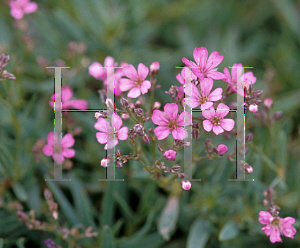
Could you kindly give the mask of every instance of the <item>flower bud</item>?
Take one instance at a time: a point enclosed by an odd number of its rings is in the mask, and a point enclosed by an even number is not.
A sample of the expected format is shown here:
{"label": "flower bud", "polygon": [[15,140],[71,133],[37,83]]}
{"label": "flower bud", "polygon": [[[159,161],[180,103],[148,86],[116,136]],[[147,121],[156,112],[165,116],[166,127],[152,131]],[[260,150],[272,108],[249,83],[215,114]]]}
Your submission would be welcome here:
{"label": "flower bud", "polygon": [[169,95],[170,93],[171,98],[173,98],[177,97],[178,93],[178,91],[177,87],[172,85],[169,90]]}
{"label": "flower bud", "polygon": [[106,158],[104,158],[100,161],[100,165],[104,167],[108,167],[109,165],[108,161],[110,161]]}
{"label": "flower bud", "polygon": [[144,114],[144,113],[143,109],[139,108],[135,108],[137,109],[134,109],[135,114],[139,117],[143,116]]}
{"label": "flower bud", "polygon": [[264,101],[264,106],[266,110],[270,110],[273,106],[273,100],[270,98],[266,98]]}
{"label": "flower bud", "polygon": [[158,72],[160,67],[159,62],[155,61],[157,62],[153,62],[150,66],[150,75],[154,76],[157,75]]}
{"label": "flower bud", "polygon": [[147,144],[151,144],[151,140],[149,135],[148,134],[144,134],[143,138],[142,136],[142,141]]}
{"label": "flower bud", "polygon": [[151,109],[152,109],[153,112],[155,109],[159,109],[161,107],[161,103],[157,101],[155,102],[154,103]]}
{"label": "flower bud", "polygon": [[122,168],[123,166],[123,165],[122,161],[118,161],[120,160],[117,161],[115,166],[117,167],[115,168]]}
{"label": "flower bud", "polygon": [[122,119],[129,119],[130,117],[128,114],[124,113],[122,113],[121,116]]}
{"label": "flower bud", "polygon": [[121,156],[121,152],[120,149],[116,149],[115,152],[116,157],[120,157]]}
{"label": "flower bud", "polygon": [[133,128],[133,132],[138,133],[136,134],[143,135],[144,134],[144,130],[145,128],[140,124],[135,124]]}
{"label": "flower bud", "polygon": [[97,119],[104,116],[103,115],[101,112],[96,112],[94,116],[95,119]]}
{"label": "flower bud", "polygon": [[179,173],[177,174],[178,178],[184,178],[189,177],[185,174],[183,173]]}
{"label": "flower bud", "polygon": [[174,165],[171,169],[175,171],[177,171],[181,170],[181,166],[180,166],[177,164],[178,165]]}
{"label": "flower bud", "polygon": [[178,152],[173,151],[175,150],[170,149],[164,152],[164,156],[165,156],[167,160],[171,160],[175,161],[177,153]]}
{"label": "flower bud", "polygon": [[106,102],[106,106],[109,111],[114,111],[114,102],[113,104],[112,99],[108,98],[107,97],[105,104]]}
{"label": "flower bud", "polygon": [[126,99],[122,97],[121,97],[120,101],[120,105],[123,107],[128,107],[129,105],[129,101]]}
{"label": "flower bud", "polygon": [[266,199],[263,200],[263,205],[266,206],[269,204],[269,201]]}
{"label": "flower bud", "polygon": [[244,167],[246,173],[248,174],[252,174],[253,172],[253,167],[248,164],[247,163]]}
{"label": "flower bud", "polygon": [[197,129],[193,129],[192,132],[192,137],[195,141],[198,140],[199,136],[199,132],[201,132]]}
{"label": "flower bud", "polygon": [[253,113],[257,112],[258,110],[258,105],[254,104],[250,104],[249,109],[250,112]]}
{"label": "flower bud", "polygon": [[148,122],[151,118],[149,115],[148,117],[146,117],[142,119],[144,123]]}
{"label": "flower bud", "polygon": [[159,145],[158,144],[158,149],[160,152],[164,152],[163,148]]}
{"label": "flower bud", "polygon": [[252,140],[253,138],[253,134],[252,133],[248,133],[245,137],[245,141],[248,142]]}
{"label": "flower bud", "polygon": [[134,107],[136,108],[140,108],[141,106],[141,102],[142,101],[138,100],[134,103]]}
{"label": "flower bud", "polygon": [[280,111],[276,111],[276,112],[272,114],[272,118],[276,120],[280,119],[282,117],[283,113]]}
{"label": "flower bud", "polygon": [[28,219],[28,215],[21,211],[19,211],[17,212],[17,216],[19,220],[19,221],[23,221]]}
{"label": "flower bud", "polygon": [[253,92],[253,95],[256,97],[258,97],[262,95],[263,91],[264,90],[260,90]]}
{"label": "flower bud", "polygon": [[185,181],[181,181],[181,186],[183,190],[190,190],[191,186],[192,186],[191,182],[187,181],[189,180],[183,180]]}
{"label": "flower bud", "polygon": [[207,138],[205,142],[205,147],[208,149],[212,147],[213,146],[212,141],[210,138]]}
{"label": "flower bud", "polygon": [[226,145],[222,144],[219,144],[217,147],[217,151],[220,156],[223,156],[226,152],[227,154],[228,149]]}

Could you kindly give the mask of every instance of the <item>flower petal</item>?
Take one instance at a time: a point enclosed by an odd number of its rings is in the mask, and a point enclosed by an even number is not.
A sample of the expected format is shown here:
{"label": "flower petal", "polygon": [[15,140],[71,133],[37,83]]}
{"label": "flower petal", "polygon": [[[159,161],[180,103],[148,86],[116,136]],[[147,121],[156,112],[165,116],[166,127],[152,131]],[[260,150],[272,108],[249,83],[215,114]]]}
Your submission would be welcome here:
{"label": "flower petal", "polygon": [[45,145],[42,150],[45,155],[48,156],[52,155],[54,151],[54,147],[50,145]]}
{"label": "flower petal", "polygon": [[140,96],[141,92],[141,88],[139,87],[133,87],[129,92],[127,95],[127,97],[132,98],[138,98],[136,97]]}
{"label": "flower petal", "polygon": [[111,141],[110,139],[104,147],[105,150],[110,149],[111,149],[117,145],[118,143],[118,139],[112,139]]}
{"label": "flower petal", "polygon": [[211,131],[213,127],[212,123],[208,120],[204,120],[203,123],[203,127],[205,131],[210,132]]}
{"label": "flower petal", "polygon": [[35,12],[38,8],[38,6],[36,2],[29,2],[31,3],[27,3],[23,8],[25,13],[31,13]]}
{"label": "flower petal", "polygon": [[73,92],[71,88],[67,85],[66,85],[62,87],[61,90],[62,97],[61,98],[62,102],[66,102],[66,101],[70,100],[73,95]]}
{"label": "flower petal", "polygon": [[186,104],[191,108],[195,108],[200,105],[199,100],[199,99],[192,97],[188,97],[184,98],[185,105]]}
{"label": "flower petal", "polygon": [[201,95],[200,97],[200,93],[197,87],[192,83],[187,83],[189,84],[185,84],[184,91],[187,96],[195,97],[196,98],[200,99]]}
{"label": "flower petal", "polygon": [[54,132],[50,132],[47,137],[47,141],[49,145],[54,146],[54,145],[58,138],[57,134]]}
{"label": "flower petal", "polygon": [[135,81],[139,80],[138,79],[138,75],[136,70],[134,66],[130,64],[128,65],[123,68],[123,72],[125,76]]}
{"label": "flower petal", "polygon": [[192,118],[190,113],[186,111],[182,112],[179,116],[178,115],[177,122],[179,126],[184,126],[191,125],[192,121]]}
{"label": "flower petal", "polygon": [[173,138],[179,140],[184,140],[184,137],[185,139],[188,135],[188,134],[186,130],[183,129],[185,128],[179,127],[175,129],[172,132]]}
{"label": "flower petal", "polygon": [[220,103],[217,107],[216,112],[216,116],[220,118],[222,118],[226,116],[229,112],[230,108],[226,105],[224,103]]}
{"label": "flower petal", "polygon": [[217,80],[221,80],[225,79],[226,76],[221,72],[210,70],[212,71],[210,71],[206,73],[206,77],[207,77]]}
{"label": "flower petal", "polygon": [[265,211],[260,211],[259,214],[259,219],[258,219],[261,224],[266,225],[270,224],[272,217],[272,216],[269,212]]}
{"label": "flower petal", "polygon": [[63,156],[62,155],[62,154],[57,153],[53,153],[52,157],[54,161],[57,161],[55,162],[60,163],[64,161],[65,160]]}
{"label": "flower petal", "polygon": [[168,121],[169,122],[167,118],[163,112],[159,110],[154,110],[152,115],[151,118],[153,123],[157,125],[168,125]]}
{"label": "flower petal", "polygon": [[144,65],[143,63],[139,63],[138,68],[138,75],[141,80],[144,80],[147,76],[149,72],[149,68]]}
{"label": "flower petal", "polygon": [[142,94],[146,94],[151,87],[151,85],[150,81],[146,80],[144,81],[143,82],[141,86],[141,90]]}
{"label": "flower petal", "polygon": [[222,119],[220,122],[220,126],[227,131],[230,131],[234,128],[235,122],[233,119]]}
{"label": "flower petal", "polygon": [[204,96],[208,97],[211,90],[212,90],[213,84],[213,80],[209,78],[203,78],[205,79],[201,80],[200,85],[202,95],[206,95]]}
{"label": "flower petal", "polygon": [[224,132],[223,128],[220,126],[213,126],[213,132],[217,135]]}
{"label": "flower petal", "polygon": [[118,132],[118,139],[121,140],[126,140],[128,137],[128,127],[122,127]]}
{"label": "flower petal", "polygon": [[88,70],[89,68],[89,74],[95,78],[101,80],[105,80],[106,78],[106,69],[102,68],[101,69],[102,65],[101,64],[97,62],[93,62],[89,67]]}
{"label": "flower petal", "polygon": [[175,103],[167,103],[164,107],[164,111],[166,114],[168,119],[171,120],[175,120],[177,118],[178,112],[178,105]]}
{"label": "flower petal", "polygon": [[107,134],[106,133],[98,132],[96,134],[97,141],[101,144],[103,144],[107,143]]}
{"label": "flower petal", "polygon": [[206,108],[206,105],[201,105],[202,115],[207,119],[212,119],[215,115],[215,110],[213,106],[212,106],[208,108]]}
{"label": "flower petal", "polygon": [[118,81],[120,82],[119,86],[121,91],[126,91],[130,89],[135,86],[135,82],[129,79],[122,78]]}
{"label": "flower petal", "polygon": [[208,101],[217,101],[221,99],[222,99],[222,94],[223,90],[222,88],[218,88],[216,89],[210,94],[208,99],[210,100]]}
{"label": "flower petal", "polygon": [[197,65],[186,58],[184,57],[183,56],[182,61],[186,66],[193,68],[191,67],[197,67]]}
{"label": "flower petal", "polygon": [[280,232],[279,227],[273,226],[271,230],[270,239],[271,242],[273,243],[278,242],[282,242],[282,240],[280,236]]}
{"label": "flower petal", "polygon": [[111,121],[115,122],[114,123],[112,126],[114,127],[117,132],[121,127],[123,123],[122,122],[122,118],[115,113],[113,113],[113,114],[112,118],[113,117]]}
{"label": "flower petal", "polygon": [[75,156],[75,150],[73,149],[63,149],[62,152],[62,156],[69,158],[71,158]]}
{"label": "flower petal", "polygon": [[107,56],[104,61],[104,67],[113,67],[117,64],[114,63],[114,58],[110,56]]}
{"label": "flower petal", "polygon": [[80,99],[78,100],[73,100],[69,101],[69,103],[71,106],[72,107],[76,109],[82,110],[86,110],[88,106],[88,102],[86,100],[82,100]]}
{"label": "flower petal", "polygon": [[96,123],[94,124],[94,128],[102,132],[107,133],[108,129],[110,129],[111,128],[110,123],[109,125],[105,118],[99,117],[101,118],[98,118]]}
{"label": "flower petal", "polygon": [[206,65],[208,53],[207,49],[205,47],[201,47],[199,48],[195,48],[193,54],[194,59],[197,65],[201,67],[203,70],[206,66]]}
{"label": "flower petal", "polygon": [[211,70],[217,66],[221,63],[223,59],[223,55],[220,55],[218,51],[215,51],[211,53],[207,61],[206,68],[206,70],[210,71]]}
{"label": "flower petal", "polygon": [[73,146],[75,142],[75,140],[71,134],[67,133],[67,135],[66,133],[62,139],[62,147],[64,148],[68,148]]}
{"label": "flower petal", "polygon": [[170,131],[168,127],[166,126],[159,126],[155,128],[154,131],[155,135],[156,135],[158,140],[162,140],[166,138],[169,135]]}

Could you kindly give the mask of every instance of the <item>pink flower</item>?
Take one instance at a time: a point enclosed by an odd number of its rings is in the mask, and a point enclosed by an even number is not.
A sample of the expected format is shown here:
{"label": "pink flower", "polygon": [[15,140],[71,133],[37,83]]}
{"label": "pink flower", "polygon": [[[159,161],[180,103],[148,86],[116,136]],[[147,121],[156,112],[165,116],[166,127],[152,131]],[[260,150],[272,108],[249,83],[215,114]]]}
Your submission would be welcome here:
{"label": "pink flower", "polygon": [[181,180],[181,185],[183,190],[190,190],[190,189],[192,185],[190,181],[186,180],[182,181]]}
{"label": "pink flower", "polygon": [[[61,93],[62,109],[65,109],[74,108],[82,110],[86,110],[88,105],[87,101],[83,100],[70,100],[73,95],[73,92],[71,88],[67,85],[66,85],[61,88]],[[49,104],[54,110],[54,105],[55,99],[59,99],[59,94],[56,93],[55,95],[52,95],[50,102],[49,100]]]}
{"label": "pink flower", "polygon": [[260,211],[259,214],[259,222],[265,226],[260,230],[264,231],[267,236],[270,236],[270,241],[273,243],[278,242],[282,242],[280,235],[283,234],[287,237],[289,237],[293,239],[295,237],[293,237],[296,232],[296,229],[291,225],[295,223],[295,219],[291,217],[287,217],[283,219],[279,217],[273,217],[269,212],[265,211]]}
{"label": "pink flower", "polygon": [[248,90],[248,87],[256,82],[256,76],[255,78],[252,72],[247,72],[243,74],[243,65],[241,64],[233,64],[233,66],[231,70],[231,76],[227,68],[225,67],[223,71],[225,75],[224,81],[227,82],[232,92],[237,92],[242,96],[244,96],[244,91],[243,84]]}
{"label": "pink flower", "polygon": [[217,107],[216,111],[213,107],[211,107],[206,110],[202,107],[202,115],[209,120],[204,120],[203,122],[203,126],[206,131],[209,132],[212,130],[217,135],[224,132],[224,128],[227,131],[231,131],[233,128],[235,123],[234,120],[230,119],[223,119],[229,112],[230,108],[226,105],[224,103],[220,103]]}
{"label": "pink flower", "polygon": [[258,110],[258,105],[256,104],[250,104],[249,109],[250,112],[253,113],[257,112]]}
{"label": "pink flower", "polygon": [[178,117],[178,105],[174,103],[167,103],[164,107],[164,112],[163,112],[159,110],[154,110],[151,118],[154,124],[159,125],[159,126],[155,128],[154,132],[158,139],[159,140],[165,139],[169,134],[171,132],[173,136],[174,139],[182,140],[188,135],[187,133],[182,126],[192,125],[191,124],[191,117],[190,113],[186,112],[182,112]]}
{"label": "pink flower", "polygon": [[221,99],[222,99],[222,94],[223,90],[224,89],[220,88],[215,89],[211,94],[210,91],[212,90],[213,84],[213,80],[209,78],[204,78],[200,83],[200,87],[201,91],[200,93],[198,89],[193,83],[186,85],[185,92],[189,97],[185,97],[185,103],[192,108],[194,108],[200,105],[205,109],[210,108],[213,104],[212,100],[213,101],[217,101]]}
{"label": "pink flower", "polygon": [[164,156],[165,156],[167,160],[171,160],[175,161],[177,153],[178,152],[173,151],[175,150],[170,149],[164,152]]}
{"label": "pink flower", "polygon": [[220,55],[219,52],[215,51],[211,53],[208,59],[207,60],[208,55],[208,51],[205,47],[201,47],[199,48],[195,48],[193,54],[194,59],[196,63],[189,61],[186,57],[182,58],[183,63],[188,66],[192,68],[192,72],[201,80],[205,78],[211,78],[217,80],[224,79],[224,74],[220,72],[217,72],[216,66],[217,66],[221,63],[223,59],[223,55]]}
{"label": "pink flower", "polygon": [[120,87],[121,91],[126,91],[130,89],[131,89],[128,94],[127,96],[131,98],[137,98],[141,93],[143,94],[147,93],[150,88],[151,88],[151,84],[150,81],[144,79],[148,76],[149,70],[150,69],[143,64],[141,62],[138,66],[138,70],[137,72],[133,65],[128,65],[123,68],[123,72],[126,77],[128,77],[128,79],[124,78],[120,79]]}
{"label": "pink flower", "polygon": [[[191,74],[191,82],[197,80],[197,76],[192,72],[191,72],[189,67],[184,67],[181,71],[181,73],[177,74],[176,79],[183,85],[185,85],[185,76],[186,70],[189,70]],[[184,86],[179,86],[181,87],[177,87],[178,91],[177,99],[180,99],[184,94]]]}
{"label": "pink flower", "polygon": [[96,137],[98,142],[102,144],[106,144],[104,147],[105,150],[110,149],[117,145],[118,144],[118,140],[126,140],[128,136],[128,127],[121,127],[123,123],[122,124],[122,119],[117,114],[113,113],[113,117],[112,120],[114,123],[113,122],[111,126],[107,121],[107,120],[101,117],[99,118],[98,119],[94,126],[94,127],[101,132],[96,132]]}
{"label": "pink flower", "polygon": [[[64,161],[65,157],[68,158],[74,157],[75,153],[75,150],[67,148],[74,146],[75,141],[72,135],[68,133],[62,138],[62,141],[60,145],[58,142],[58,138],[56,133],[54,132],[50,132],[47,137],[47,140],[48,144],[44,146],[42,152],[47,156],[51,156],[52,154],[52,157],[55,161],[59,163]],[[62,157],[59,156],[59,146],[62,146]]]}
{"label": "pink flower", "polygon": [[219,144],[217,147],[217,151],[220,156],[223,156],[228,150],[227,146],[223,144]]}
{"label": "pink flower", "polygon": [[36,2],[30,2],[30,0],[18,0],[14,1],[9,1],[9,3],[8,3],[10,7],[11,8],[10,13],[15,19],[22,19],[25,13],[26,14],[27,14],[35,12],[38,8],[38,6]]}
{"label": "pink flower", "polygon": [[[118,63],[114,62],[114,58],[109,56],[107,56],[104,61],[104,66],[97,62],[92,63],[89,67],[89,74],[97,79],[104,81],[104,87],[107,88],[107,69],[101,67],[117,67]],[[123,72],[123,68],[118,68],[114,73],[114,85],[109,85],[109,90],[115,94],[116,96],[120,96],[122,93],[119,86],[119,82],[120,78],[124,75]],[[121,67],[128,65],[125,62],[121,62]]]}

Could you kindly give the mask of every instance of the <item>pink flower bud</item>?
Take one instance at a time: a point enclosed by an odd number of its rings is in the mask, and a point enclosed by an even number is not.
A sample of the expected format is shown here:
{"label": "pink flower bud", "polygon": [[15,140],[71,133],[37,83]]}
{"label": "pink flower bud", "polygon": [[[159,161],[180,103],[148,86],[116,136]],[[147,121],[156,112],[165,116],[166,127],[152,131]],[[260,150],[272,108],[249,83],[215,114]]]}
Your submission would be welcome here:
{"label": "pink flower bud", "polygon": [[177,153],[178,152],[173,151],[175,150],[170,149],[164,152],[164,156],[165,156],[167,160],[171,160],[175,161]]}
{"label": "pink flower bud", "polygon": [[155,61],[157,62],[153,62],[150,66],[150,73],[153,77],[154,76],[158,73],[160,67],[159,62]]}
{"label": "pink flower bud", "polygon": [[157,101],[155,102],[154,103],[152,107],[152,110],[159,109],[161,107],[161,103]]}
{"label": "pink flower bud", "polygon": [[187,181],[189,180],[183,180],[185,181],[181,181],[181,186],[183,190],[190,190],[191,186],[192,186],[191,182]]}
{"label": "pink flower bud", "polygon": [[121,116],[122,119],[129,119],[130,117],[128,114],[122,113]]}
{"label": "pink flower bud", "polygon": [[108,167],[109,166],[108,163],[108,159],[107,158],[103,158],[100,162],[100,165],[104,167]]}
{"label": "pink flower bud", "polygon": [[217,146],[217,151],[220,156],[223,156],[228,150],[227,146],[223,144],[221,144]]}
{"label": "pink flower bud", "polygon": [[95,119],[97,119],[103,116],[103,114],[99,112],[96,112],[94,116]]}
{"label": "pink flower bud", "polygon": [[266,98],[264,101],[264,107],[268,110],[270,110],[272,108],[273,104],[273,100],[270,98]]}
{"label": "pink flower bud", "polygon": [[258,105],[254,104],[250,104],[249,109],[250,112],[253,113],[257,112],[258,110]]}

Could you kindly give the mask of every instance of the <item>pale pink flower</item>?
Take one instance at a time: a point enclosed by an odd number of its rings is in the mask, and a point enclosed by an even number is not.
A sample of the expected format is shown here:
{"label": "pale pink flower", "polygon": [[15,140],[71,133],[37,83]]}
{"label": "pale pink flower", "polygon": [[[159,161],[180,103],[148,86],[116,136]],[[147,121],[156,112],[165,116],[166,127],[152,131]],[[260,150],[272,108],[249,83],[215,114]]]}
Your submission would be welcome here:
{"label": "pale pink flower", "polygon": [[256,104],[250,104],[249,109],[250,112],[253,113],[257,112],[258,110],[258,105]]}
{"label": "pale pink flower", "polygon": [[175,150],[170,149],[164,152],[164,156],[165,156],[167,160],[171,160],[175,161],[177,153],[178,152],[173,151]]}
{"label": "pale pink flower", "polygon": [[256,82],[256,78],[253,74],[252,72],[247,72],[243,74],[243,65],[241,64],[233,64],[233,66],[231,70],[231,74],[230,76],[229,70],[225,67],[223,71],[225,75],[224,81],[227,82],[232,92],[236,92],[242,96],[244,96],[244,86],[248,89],[250,85],[255,83]]}
{"label": "pale pink flower", "polygon": [[[66,85],[61,88],[61,93],[62,109],[65,109],[74,108],[82,110],[86,110],[88,105],[87,101],[81,99],[77,100],[70,100],[72,97],[73,96],[73,92],[71,88],[67,85]],[[54,110],[54,105],[55,99],[59,99],[60,98],[58,93],[57,93],[53,95],[52,96],[50,102],[49,100],[49,104]]]}
{"label": "pale pink flower", "polygon": [[103,158],[100,162],[100,165],[104,167],[108,167],[109,166],[108,163],[108,159],[107,158]]}
{"label": "pale pink flower", "polygon": [[[197,80],[197,76],[191,71],[189,67],[184,67],[181,71],[181,73],[177,74],[176,79],[183,85],[185,85],[186,81],[185,83],[186,72],[191,74],[187,74],[190,75],[191,75],[191,82]],[[184,86],[176,86],[178,90],[178,94],[176,98],[179,99],[184,95]],[[189,72],[186,71],[188,70]]]}
{"label": "pale pink flower", "polygon": [[142,92],[142,94],[146,94],[151,87],[151,85],[150,81],[144,79],[148,76],[149,70],[150,69],[143,64],[141,62],[138,66],[138,72],[131,64],[124,67],[123,70],[124,75],[129,78],[121,78],[120,81],[120,87],[121,91],[125,91],[130,90],[127,96],[131,98],[137,98]]}
{"label": "pale pink flower", "polygon": [[200,105],[205,109],[210,108],[213,104],[212,100],[213,101],[217,101],[221,99],[222,99],[222,94],[223,90],[222,88],[218,88],[211,92],[213,85],[213,80],[209,78],[204,78],[200,83],[200,87],[201,91],[199,92],[198,88],[193,84],[187,84],[185,87],[185,92],[188,97],[185,98],[185,102],[189,107],[194,108]]}
{"label": "pale pink flower", "polygon": [[97,119],[97,121],[93,127],[100,131],[96,133],[96,137],[98,142],[102,144],[106,144],[104,147],[105,150],[110,149],[117,145],[118,144],[118,140],[126,140],[128,136],[128,127],[125,127],[127,126],[121,128],[122,124],[122,119],[115,113],[113,113],[113,116],[112,121],[113,121],[112,125],[109,124],[107,120],[101,117]]}
{"label": "pale pink flower", "polygon": [[13,1],[9,1],[8,3],[10,7],[11,8],[10,13],[15,19],[22,19],[25,14],[27,14],[35,12],[38,8],[38,4],[35,2],[30,2],[30,0],[11,0]]}
{"label": "pale pink flower", "polygon": [[155,76],[158,72],[160,68],[160,66],[159,62],[155,61],[157,62],[153,62],[150,66],[150,75]]}
{"label": "pale pink flower", "polygon": [[190,190],[191,186],[192,186],[191,182],[187,180],[183,180],[182,182],[181,180],[181,185],[183,190]]}
{"label": "pale pink flower", "polygon": [[[75,150],[71,149],[67,149],[74,145],[75,141],[72,135],[68,133],[69,134],[65,134],[62,140],[61,144],[58,143],[58,138],[56,133],[54,132],[50,132],[47,137],[47,140],[48,144],[43,147],[43,153],[47,156],[51,156],[52,154],[52,157],[55,161],[59,163],[64,161],[66,156],[66,158],[70,158],[74,157],[75,153]],[[59,156],[60,145],[62,147],[62,157]]]}
{"label": "pale pink flower", "polygon": [[283,234],[287,237],[289,237],[293,239],[296,232],[296,229],[292,226],[295,222],[295,219],[291,217],[287,217],[283,219],[279,217],[273,217],[269,212],[265,211],[260,211],[259,214],[259,222],[265,226],[260,230],[264,231],[267,236],[270,236],[270,241],[273,243],[278,242],[282,242],[280,235]]}
{"label": "pale pink flower", "polygon": [[217,147],[217,151],[220,156],[223,156],[226,152],[227,154],[228,149],[226,145],[222,144],[219,144]]}
{"label": "pale pink flower", "polygon": [[154,110],[151,118],[154,124],[159,125],[159,126],[155,128],[154,132],[157,137],[158,141],[164,139],[168,136],[171,131],[172,134],[174,139],[183,140],[188,135],[186,130],[181,126],[184,126],[191,125],[191,117],[190,113],[186,112],[182,112],[178,117],[178,105],[175,103],[167,103],[164,107],[164,112],[163,112],[159,110]]}
{"label": "pale pink flower", "polygon": [[212,130],[217,135],[224,132],[224,128],[227,131],[231,131],[233,128],[235,123],[234,120],[230,119],[224,119],[224,118],[229,112],[230,108],[226,105],[224,103],[220,103],[217,107],[216,111],[212,105],[210,108],[206,109],[202,108],[202,115],[209,120],[204,120],[203,122],[203,126],[206,131],[209,132]]}
{"label": "pale pink flower", "polygon": [[223,55],[220,55],[219,52],[215,51],[211,53],[209,57],[208,56],[208,52],[206,48],[205,47],[201,47],[199,48],[195,48],[193,54],[194,59],[196,63],[189,61],[186,57],[182,58],[183,63],[188,66],[192,68],[192,72],[201,80],[205,78],[211,78],[217,80],[223,79],[224,78],[224,74],[220,72],[217,72],[216,66],[217,66],[221,63],[223,59]]}

